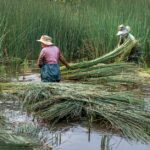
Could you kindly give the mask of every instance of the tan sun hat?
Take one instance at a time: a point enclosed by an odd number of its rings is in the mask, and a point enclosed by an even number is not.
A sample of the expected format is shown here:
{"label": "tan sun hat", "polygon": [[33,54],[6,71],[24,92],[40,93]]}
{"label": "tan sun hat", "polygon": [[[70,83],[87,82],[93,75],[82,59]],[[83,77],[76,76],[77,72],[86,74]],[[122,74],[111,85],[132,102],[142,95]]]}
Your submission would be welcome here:
{"label": "tan sun hat", "polygon": [[46,45],[52,45],[53,43],[52,42],[52,38],[50,36],[46,35],[42,35],[40,39],[38,40],[37,41],[42,43]]}

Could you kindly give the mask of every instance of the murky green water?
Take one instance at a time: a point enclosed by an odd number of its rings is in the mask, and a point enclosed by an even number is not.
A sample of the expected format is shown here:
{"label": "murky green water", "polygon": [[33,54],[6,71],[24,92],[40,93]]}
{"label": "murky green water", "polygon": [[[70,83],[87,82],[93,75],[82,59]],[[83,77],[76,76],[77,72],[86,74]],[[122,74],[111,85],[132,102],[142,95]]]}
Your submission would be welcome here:
{"label": "murky green water", "polygon": [[[20,109],[20,106],[18,102],[13,101],[1,101],[0,104],[2,109],[1,110],[6,118],[12,126],[13,131],[18,131],[19,128],[24,125],[28,125],[32,123],[36,126],[39,130],[36,131],[36,138],[39,140],[42,147],[34,148],[34,150],[48,150],[48,148],[52,147],[52,150],[148,150],[150,149],[150,145],[146,145],[139,142],[132,141],[119,136],[114,134],[111,134],[98,128],[95,126],[93,126],[90,133],[88,129],[86,126],[79,123],[70,124],[64,125],[59,125],[59,126],[55,128],[55,132],[51,130],[44,124],[40,122],[39,122],[31,116],[28,116],[26,112],[22,112]],[[0,150],[31,150],[31,148],[20,146],[15,146],[8,144],[0,143]],[[27,135],[30,137],[31,135],[32,134]]]}
{"label": "murky green water", "polygon": [[[30,137],[32,136],[37,139],[38,144],[42,145],[41,147],[33,148],[26,147],[22,146],[16,146],[0,142],[0,150],[48,150],[52,147],[52,150],[150,150],[150,145],[142,144],[140,141],[138,142],[127,139],[115,134],[110,134],[109,132],[105,132],[101,129],[94,126],[92,128],[90,132],[86,126],[79,123],[59,126],[59,127],[55,128],[55,132],[53,131],[43,123],[38,121],[31,116],[28,116],[26,112],[22,112],[19,103],[10,99],[11,100],[4,101],[0,101],[0,112],[4,115],[11,126],[11,129],[17,132],[25,125],[29,125],[32,124],[39,130],[36,130],[36,134],[33,136],[33,132],[32,131],[26,135]],[[33,75],[23,76],[19,76],[18,79],[20,81],[40,81],[39,74],[31,74]],[[150,99],[148,97],[145,102],[149,103]],[[10,79],[16,81],[17,79],[15,78]]]}

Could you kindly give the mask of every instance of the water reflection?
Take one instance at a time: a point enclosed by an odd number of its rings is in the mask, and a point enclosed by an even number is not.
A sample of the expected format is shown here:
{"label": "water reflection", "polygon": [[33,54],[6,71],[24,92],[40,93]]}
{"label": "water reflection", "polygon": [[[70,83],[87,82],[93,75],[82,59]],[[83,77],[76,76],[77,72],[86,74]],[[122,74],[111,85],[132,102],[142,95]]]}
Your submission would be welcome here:
{"label": "water reflection", "polygon": [[[17,101],[12,101],[14,97],[10,97],[10,99],[5,101],[0,101],[1,110],[1,112],[3,108],[3,114],[4,112],[5,116],[13,126],[12,127],[13,130],[19,133],[24,133],[26,132],[28,136],[36,136],[40,142],[43,146],[40,150],[47,150],[51,149],[56,150],[85,150],[83,149],[90,150],[144,150],[148,150],[150,149],[150,145],[146,145],[139,143],[141,142],[129,141],[129,140],[116,135],[112,135],[101,130],[95,129],[90,129],[90,130],[86,127],[79,124],[61,125],[59,127],[55,127],[55,131],[49,128],[42,122],[33,118],[32,116],[27,116],[29,115],[25,112],[21,112],[20,109],[20,105]],[[0,150],[29,150],[32,149],[28,147],[16,146],[0,143]],[[20,80],[29,81],[35,81],[40,80],[40,79],[38,74],[22,76],[18,79]],[[150,99],[145,99],[145,109],[149,110],[150,106]],[[30,126],[30,131],[29,129]]]}
{"label": "water reflection", "polygon": [[[66,125],[68,124],[61,124],[57,126],[53,126],[53,128],[49,128],[45,123],[39,120],[36,120],[31,114],[30,116],[25,112],[20,111],[20,107],[19,103],[15,101],[5,100],[0,103],[3,109],[1,109],[1,110],[9,122],[12,126],[11,129],[17,133],[19,134],[22,133],[22,134],[26,133],[26,136],[32,137],[36,137],[39,142],[43,145],[42,148],[38,149],[33,149],[36,150],[85,150],[83,149],[90,150],[142,150],[148,150],[150,149],[150,145],[145,145],[138,142],[133,141],[129,141],[129,140],[114,134],[113,135],[108,132],[108,133],[94,126],[89,130],[89,128],[84,125],[81,125],[81,123],[72,124]],[[16,146],[18,147],[16,147],[5,144],[0,143],[0,150],[29,150],[32,148]]]}
{"label": "water reflection", "polygon": [[112,135],[108,133],[104,133],[99,130],[92,130],[90,134],[90,140],[89,142],[88,135],[88,129],[79,125],[75,126],[74,126],[69,129],[67,130],[69,131],[62,132],[61,137],[61,141],[62,143],[58,146],[53,148],[53,150],[60,150],[58,149],[65,150],[85,150],[83,149],[90,150],[142,150],[148,150],[150,149],[150,145],[145,145],[138,142],[132,141],[132,142],[127,140],[127,139],[120,137],[116,135]]}
{"label": "water reflection", "polygon": [[109,145],[110,139],[111,137],[108,135],[103,135],[101,138],[101,145],[100,143],[101,147],[100,145],[101,149],[102,150],[110,150],[110,143]]}

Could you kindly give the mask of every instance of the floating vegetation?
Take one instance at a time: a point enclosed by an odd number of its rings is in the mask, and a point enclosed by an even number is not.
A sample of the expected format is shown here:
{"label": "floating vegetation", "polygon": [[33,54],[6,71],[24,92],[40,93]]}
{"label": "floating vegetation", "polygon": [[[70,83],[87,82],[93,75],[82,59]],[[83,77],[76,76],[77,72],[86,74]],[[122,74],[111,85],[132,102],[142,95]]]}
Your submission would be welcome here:
{"label": "floating vegetation", "polygon": [[101,91],[98,87],[78,84],[69,85],[71,84],[61,85],[51,85],[45,85],[45,87],[41,86],[42,85],[37,85],[31,88],[31,87],[25,92],[24,101],[24,105],[27,110],[32,112],[33,111],[36,116],[42,119],[54,122],[60,121],[61,119],[65,119],[69,120],[76,118],[76,117],[81,119],[83,117],[92,118],[93,121],[97,121],[101,118],[103,118],[110,122],[113,127],[118,128],[126,136],[131,138],[140,139],[145,142],[148,142],[150,138],[149,133],[150,125],[149,127],[150,119],[150,113],[144,110],[143,100],[140,100],[134,96],[130,93],[126,92],[125,93],[121,92],[114,92],[110,93],[105,91]]}
{"label": "floating vegetation", "polygon": [[8,122],[5,122],[4,118],[1,114],[0,117],[0,142],[3,143],[16,145],[29,146],[36,146],[40,144],[37,144],[37,138],[34,142],[33,138],[25,137],[27,136],[22,136],[18,134],[12,130],[10,129],[9,124],[6,123]]}
{"label": "floating vegetation", "polygon": [[36,117],[47,121],[48,122],[55,123],[60,121],[63,119],[68,120],[66,121],[77,119],[87,118],[87,121],[90,117],[91,123],[94,122],[100,123],[99,120],[107,120],[111,124],[112,128],[118,128],[122,134],[127,137],[132,139],[141,140],[147,144],[150,140],[150,113],[144,109],[144,102],[142,98],[140,98],[139,93],[123,92],[109,92],[98,85],[79,84],[77,83],[71,84],[73,83],[59,83],[43,84],[45,83],[37,84],[28,84],[20,83],[19,86],[17,84],[13,83],[14,93],[18,95],[23,100],[23,104],[24,108],[28,111],[33,113]]}

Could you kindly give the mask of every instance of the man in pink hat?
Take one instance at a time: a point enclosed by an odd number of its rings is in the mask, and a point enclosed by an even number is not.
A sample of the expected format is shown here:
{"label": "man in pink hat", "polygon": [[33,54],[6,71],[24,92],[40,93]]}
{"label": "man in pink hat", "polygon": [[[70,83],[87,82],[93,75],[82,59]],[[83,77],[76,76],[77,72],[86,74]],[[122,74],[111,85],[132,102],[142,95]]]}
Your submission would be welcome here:
{"label": "man in pink hat", "polygon": [[41,43],[41,45],[42,49],[38,58],[38,62],[37,63],[38,65],[41,69],[41,81],[46,82],[59,82],[60,80],[60,74],[59,59],[68,69],[69,67],[69,65],[60,51],[60,49],[52,43],[52,38],[46,35],[42,35],[40,39],[38,40],[37,41]]}

